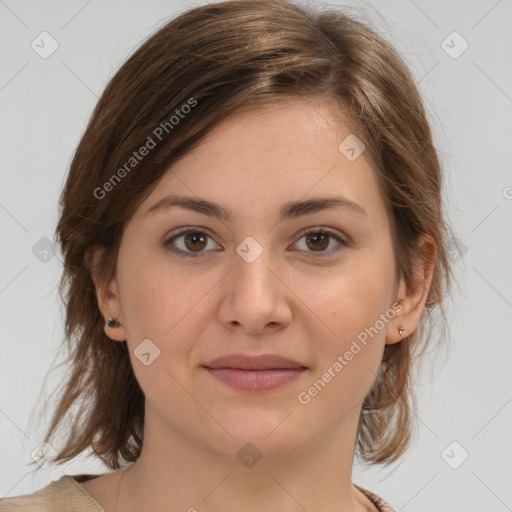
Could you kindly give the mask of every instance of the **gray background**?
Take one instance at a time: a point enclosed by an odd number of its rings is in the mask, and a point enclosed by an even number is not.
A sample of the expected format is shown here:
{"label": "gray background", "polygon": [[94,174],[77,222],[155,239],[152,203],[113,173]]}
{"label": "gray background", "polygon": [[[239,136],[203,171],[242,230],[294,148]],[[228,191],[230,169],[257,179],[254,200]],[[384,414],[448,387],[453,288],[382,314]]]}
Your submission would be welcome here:
{"label": "gray background", "polygon": [[[512,511],[512,393],[510,363],[512,359],[512,280],[511,263],[512,175],[510,167],[512,147],[512,0],[450,1],[401,0],[381,2],[317,2],[321,5],[357,6],[348,10],[364,15],[402,54],[412,69],[427,106],[446,176],[446,203],[457,237],[452,254],[461,288],[455,290],[450,311],[451,351],[432,358],[418,377],[418,435],[402,463],[388,468],[354,469],[353,481],[379,494],[399,511]],[[65,474],[105,472],[104,466],[85,456],[57,470],[47,466],[35,477],[27,464],[41,443],[45,421],[44,399],[57,387],[64,373],[51,367],[67,354],[59,350],[63,334],[63,310],[56,291],[62,267],[61,254],[52,254],[50,246],[57,220],[57,201],[74,151],[95,104],[109,78],[139,44],[175,14],[203,2],[86,0],[61,2],[0,0],[0,221],[2,245],[0,271],[0,496],[13,496],[32,492]],[[30,46],[45,30],[58,42],[58,49],[45,60]]]}

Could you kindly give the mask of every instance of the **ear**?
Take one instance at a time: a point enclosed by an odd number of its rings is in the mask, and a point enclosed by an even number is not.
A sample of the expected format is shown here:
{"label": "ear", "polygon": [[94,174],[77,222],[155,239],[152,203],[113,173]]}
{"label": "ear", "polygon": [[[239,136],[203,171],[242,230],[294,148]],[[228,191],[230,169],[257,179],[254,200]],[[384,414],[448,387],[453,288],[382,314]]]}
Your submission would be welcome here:
{"label": "ear", "polygon": [[[434,240],[430,235],[424,234],[419,236],[417,241],[418,247],[418,253],[412,262],[413,266],[412,277],[414,282],[407,284],[401,278],[395,302],[399,302],[403,308],[395,315],[386,332],[386,344],[394,344],[399,342],[407,336],[413,333],[416,329],[423,313],[430,289],[435,265],[436,245]],[[398,329],[399,326],[405,327],[405,331],[400,335]]]}
{"label": "ear", "polygon": [[113,340],[122,342],[127,339],[121,308],[116,277],[109,283],[104,283],[100,281],[99,265],[107,248],[96,244],[88,247],[85,252],[84,260],[91,274],[95,286],[97,299],[99,308],[105,320],[112,318],[118,321],[118,327],[112,327],[105,325],[105,331],[108,337]]}

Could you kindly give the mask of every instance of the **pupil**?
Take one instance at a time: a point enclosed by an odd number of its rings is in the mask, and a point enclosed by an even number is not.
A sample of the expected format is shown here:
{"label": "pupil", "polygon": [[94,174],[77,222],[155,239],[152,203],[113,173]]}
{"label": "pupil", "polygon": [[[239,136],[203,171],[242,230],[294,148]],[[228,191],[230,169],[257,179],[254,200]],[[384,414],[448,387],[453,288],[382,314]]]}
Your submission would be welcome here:
{"label": "pupil", "polygon": [[[324,241],[324,242],[328,239],[327,238],[325,235],[321,234],[316,234],[318,235],[309,236],[307,240],[316,239],[319,237],[323,237]],[[325,243],[321,245],[323,246],[321,247],[323,250],[328,244],[327,242],[327,245]],[[319,243],[315,241],[312,243],[316,244]]]}
{"label": "pupil", "polygon": [[201,235],[197,234],[190,234],[186,236],[187,241],[190,241],[192,239],[194,240],[193,244],[197,249],[197,245],[195,245],[197,241],[197,239],[200,239],[205,238]]}

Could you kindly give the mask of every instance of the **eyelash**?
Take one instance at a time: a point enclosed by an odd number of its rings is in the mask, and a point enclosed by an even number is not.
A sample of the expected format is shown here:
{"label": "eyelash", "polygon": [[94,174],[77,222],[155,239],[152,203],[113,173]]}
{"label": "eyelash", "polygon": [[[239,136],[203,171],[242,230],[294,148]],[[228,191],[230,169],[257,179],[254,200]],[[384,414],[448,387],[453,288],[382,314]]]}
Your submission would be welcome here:
{"label": "eyelash", "polygon": [[[339,235],[331,231],[317,228],[311,228],[303,233],[299,239],[299,240],[310,234],[317,234],[328,235],[342,245],[333,251],[332,249],[328,252],[323,252],[313,253],[315,258],[320,258],[329,256],[351,245],[346,240]],[[169,247],[172,252],[179,256],[190,257],[194,258],[201,257],[204,252],[199,252],[195,254],[186,252],[176,248],[171,244],[179,237],[192,233],[199,234],[203,234],[211,238],[207,233],[198,229],[189,228],[178,233],[167,239],[164,243],[165,247]]]}

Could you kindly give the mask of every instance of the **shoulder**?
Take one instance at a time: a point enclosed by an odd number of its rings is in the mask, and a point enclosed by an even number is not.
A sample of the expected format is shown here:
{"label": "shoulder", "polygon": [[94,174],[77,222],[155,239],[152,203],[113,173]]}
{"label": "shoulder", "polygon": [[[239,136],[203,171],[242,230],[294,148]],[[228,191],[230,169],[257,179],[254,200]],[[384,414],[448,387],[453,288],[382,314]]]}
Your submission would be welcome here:
{"label": "shoulder", "polygon": [[59,480],[53,481],[45,487],[38,490],[33,493],[0,499],[0,512],[67,512],[71,510],[75,512],[104,512],[100,506],[79,484],[72,476],[67,475],[63,475]]}
{"label": "shoulder", "polygon": [[379,512],[396,512],[386,501],[377,495],[361,487],[354,484],[354,486],[366,496],[373,504],[377,508]]}

